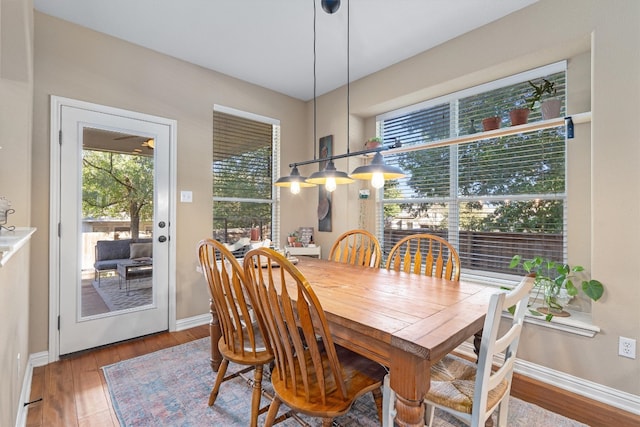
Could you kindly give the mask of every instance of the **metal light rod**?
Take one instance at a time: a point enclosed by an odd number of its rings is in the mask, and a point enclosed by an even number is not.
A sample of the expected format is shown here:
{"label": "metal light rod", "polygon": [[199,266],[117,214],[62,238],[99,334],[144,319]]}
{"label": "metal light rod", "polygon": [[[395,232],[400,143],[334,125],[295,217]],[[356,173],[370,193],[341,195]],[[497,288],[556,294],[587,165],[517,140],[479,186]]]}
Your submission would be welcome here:
{"label": "metal light rod", "polygon": [[378,152],[401,147],[400,141],[397,141],[392,144],[380,146],[380,147],[362,150],[361,151],[351,152],[339,155],[334,155],[323,158],[304,161],[300,162],[290,163],[289,166],[291,168],[301,165],[305,165],[309,164],[318,163],[325,161],[331,161],[337,159]]}

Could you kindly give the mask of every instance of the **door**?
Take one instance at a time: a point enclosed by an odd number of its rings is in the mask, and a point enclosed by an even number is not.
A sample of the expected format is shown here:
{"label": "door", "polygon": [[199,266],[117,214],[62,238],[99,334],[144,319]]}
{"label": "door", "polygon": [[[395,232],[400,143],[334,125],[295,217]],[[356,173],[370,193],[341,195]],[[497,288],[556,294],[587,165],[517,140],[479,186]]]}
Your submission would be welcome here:
{"label": "door", "polygon": [[59,153],[59,236],[58,240],[59,308],[58,328],[59,354],[66,354],[169,329],[170,276],[174,259],[170,252],[170,193],[171,181],[170,174],[172,133],[171,124],[161,119],[137,118],[136,113],[90,105],[59,105],[60,144]]}

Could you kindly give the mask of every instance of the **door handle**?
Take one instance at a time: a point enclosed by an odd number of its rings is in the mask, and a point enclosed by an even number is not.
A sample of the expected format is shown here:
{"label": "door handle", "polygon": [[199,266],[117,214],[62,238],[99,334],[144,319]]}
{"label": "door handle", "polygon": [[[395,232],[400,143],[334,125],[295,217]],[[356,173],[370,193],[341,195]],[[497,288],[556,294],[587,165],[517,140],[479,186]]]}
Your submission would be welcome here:
{"label": "door handle", "polygon": [[162,243],[167,241],[167,237],[163,235],[162,235],[158,237],[158,241]]}
{"label": "door handle", "polygon": [[164,221],[160,221],[158,225],[160,228],[164,228],[166,225]]}

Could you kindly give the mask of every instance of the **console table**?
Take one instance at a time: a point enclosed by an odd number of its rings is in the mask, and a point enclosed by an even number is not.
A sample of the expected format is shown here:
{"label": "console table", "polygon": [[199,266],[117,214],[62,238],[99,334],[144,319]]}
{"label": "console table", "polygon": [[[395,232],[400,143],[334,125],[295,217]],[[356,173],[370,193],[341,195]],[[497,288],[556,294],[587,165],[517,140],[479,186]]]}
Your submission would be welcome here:
{"label": "console table", "polygon": [[309,256],[316,257],[321,260],[321,246],[309,247],[291,247],[287,246],[284,250],[293,256]]}

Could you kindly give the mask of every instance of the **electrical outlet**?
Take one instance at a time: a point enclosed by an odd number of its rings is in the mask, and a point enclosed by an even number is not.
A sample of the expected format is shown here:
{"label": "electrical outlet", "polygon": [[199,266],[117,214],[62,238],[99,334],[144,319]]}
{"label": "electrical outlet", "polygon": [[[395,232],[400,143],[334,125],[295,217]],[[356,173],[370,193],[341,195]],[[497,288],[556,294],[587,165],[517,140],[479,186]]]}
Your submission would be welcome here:
{"label": "electrical outlet", "polygon": [[620,336],[619,339],[619,355],[623,357],[634,359],[636,358],[636,339],[627,338]]}

